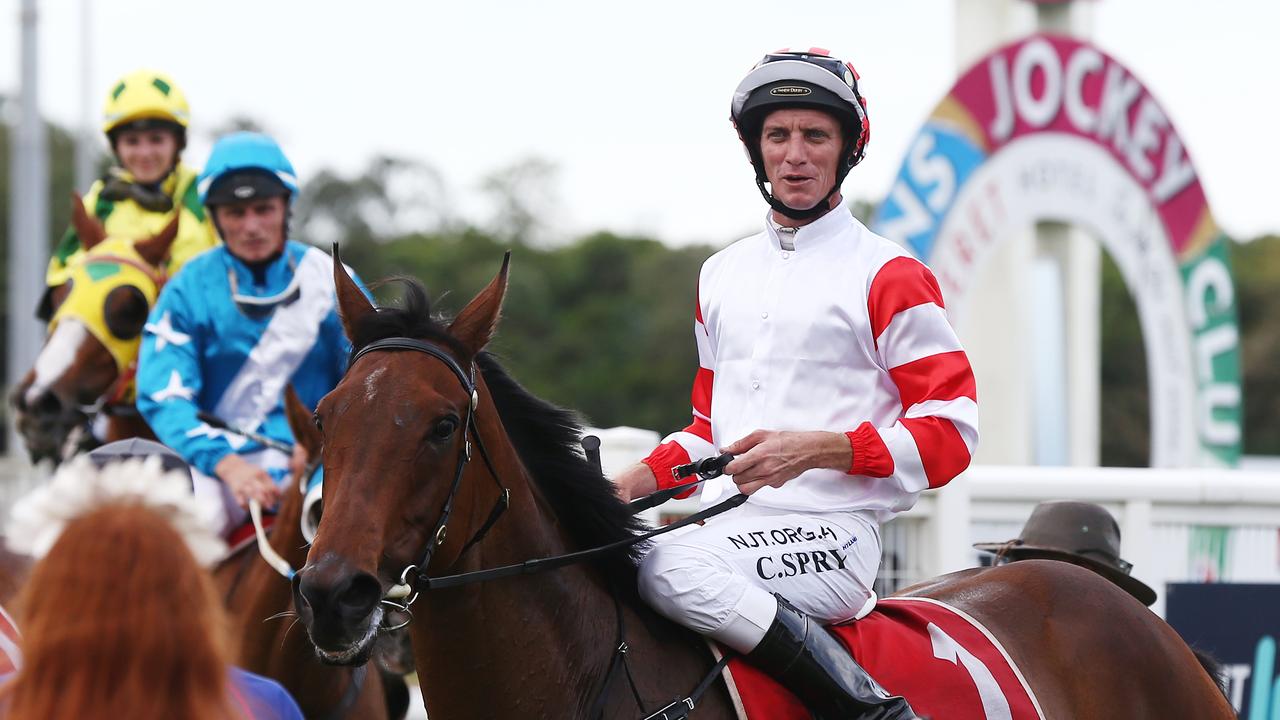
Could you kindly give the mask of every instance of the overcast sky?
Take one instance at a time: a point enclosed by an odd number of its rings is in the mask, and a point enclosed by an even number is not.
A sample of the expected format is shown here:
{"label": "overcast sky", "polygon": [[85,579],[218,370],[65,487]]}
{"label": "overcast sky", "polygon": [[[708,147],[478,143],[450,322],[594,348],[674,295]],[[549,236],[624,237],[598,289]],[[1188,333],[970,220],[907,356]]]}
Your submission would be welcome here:
{"label": "overcast sky", "polygon": [[[579,0],[459,2],[405,2],[112,0],[93,4],[90,111],[95,124],[109,83],[129,71],[145,65],[168,71],[189,94],[197,132],[242,114],[254,117],[278,136],[303,178],[326,166],[354,172],[378,152],[429,162],[445,176],[459,214],[482,220],[486,209],[478,189],[481,178],[524,157],[542,157],[559,167],[557,231],[564,235],[602,228],[652,234],[670,242],[703,241],[721,245],[758,227],[764,208],[727,115],[732,88],[764,52],[789,45],[824,46],[858,66],[870,104],[873,137],[867,158],[844,185],[848,196],[878,200],[886,193],[910,139],[956,77],[953,0],[853,0],[778,3],[756,0],[622,3]],[[1277,140],[1280,3],[1251,0],[1094,0],[1094,42],[1125,64],[1160,101],[1185,141],[1219,223],[1235,238],[1280,231],[1280,144]],[[41,4],[41,105],[46,116],[66,126],[84,118],[78,1],[45,0]],[[0,1],[0,94],[17,92],[19,70],[18,0]],[[186,159],[202,165],[209,144],[196,141]]]}

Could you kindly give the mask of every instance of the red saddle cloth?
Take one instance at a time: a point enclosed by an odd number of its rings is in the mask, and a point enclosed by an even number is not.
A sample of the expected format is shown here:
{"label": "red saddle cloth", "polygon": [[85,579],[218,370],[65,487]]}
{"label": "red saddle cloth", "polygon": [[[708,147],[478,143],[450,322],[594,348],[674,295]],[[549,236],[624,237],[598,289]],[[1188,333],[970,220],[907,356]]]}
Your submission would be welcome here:
{"label": "red saddle cloth", "polygon": [[[228,547],[227,557],[234,555],[256,541],[256,530],[250,518],[234,529],[224,538]],[[274,513],[263,513],[262,522],[264,530],[270,530],[274,524],[275,518]]]}
{"label": "red saddle cloth", "polygon": [[[924,598],[893,598],[880,601],[874,611],[863,619],[831,628],[865,668],[890,692],[904,696],[918,714],[931,720],[1044,720],[1036,699],[998,642],[977,622],[965,614],[942,603]],[[809,720],[810,714],[793,694],[739,657],[728,664],[732,679],[749,720]]]}

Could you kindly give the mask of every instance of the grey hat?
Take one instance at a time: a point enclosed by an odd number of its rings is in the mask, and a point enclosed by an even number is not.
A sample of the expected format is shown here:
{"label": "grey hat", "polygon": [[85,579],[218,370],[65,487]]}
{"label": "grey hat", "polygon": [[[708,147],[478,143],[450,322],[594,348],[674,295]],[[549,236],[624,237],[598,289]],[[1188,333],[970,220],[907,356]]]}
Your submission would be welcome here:
{"label": "grey hat", "polygon": [[1062,560],[1087,567],[1109,579],[1149,607],[1156,600],[1157,594],[1153,589],[1130,575],[1132,564],[1120,558],[1120,530],[1116,521],[1105,508],[1092,503],[1072,501],[1048,501],[1036,505],[1018,538],[999,543],[976,543],[975,548],[996,554],[998,558],[1013,560],[1038,558]]}
{"label": "grey hat", "polygon": [[156,441],[139,438],[131,438],[105,444],[89,452],[87,456],[96,467],[101,468],[111,463],[132,459],[144,459],[155,456],[160,458],[162,468],[166,471],[179,471],[185,474],[190,481],[192,477],[189,464],[174,450]]}

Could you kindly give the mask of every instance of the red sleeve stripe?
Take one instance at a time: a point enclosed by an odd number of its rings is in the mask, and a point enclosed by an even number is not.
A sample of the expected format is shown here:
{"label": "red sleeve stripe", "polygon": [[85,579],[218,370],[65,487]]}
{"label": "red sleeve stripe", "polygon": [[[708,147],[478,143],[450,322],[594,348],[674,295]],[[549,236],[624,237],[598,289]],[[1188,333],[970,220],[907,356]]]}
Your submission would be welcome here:
{"label": "red sleeve stripe", "polygon": [[873,278],[868,295],[868,308],[872,326],[872,336],[877,339],[897,313],[924,303],[932,303],[945,308],[938,283],[929,269],[917,260],[905,256],[892,259],[882,266]]}
{"label": "red sleeve stripe", "polygon": [[[659,490],[670,487],[676,483],[672,475],[672,469],[678,465],[690,463],[690,455],[678,442],[670,441],[660,445],[645,458],[641,461],[649,467],[655,476]],[[682,496],[692,493],[691,489]]]}
{"label": "red sleeve stripe", "polygon": [[962,350],[961,345],[943,310],[933,303],[925,303],[903,310],[893,317],[888,326],[876,340],[877,345],[886,367],[893,368],[932,355]]}
{"label": "red sleeve stripe", "polygon": [[[695,418],[709,419],[711,415],[712,403],[712,391],[714,383],[714,372],[705,368],[699,368],[696,374],[691,394],[691,402]],[[709,432],[706,438],[710,442]]]}
{"label": "red sleeve stripe", "polygon": [[912,436],[918,449],[929,487],[936,488],[943,486],[968,467],[971,456],[963,439],[954,424],[948,419],[936,417],[905,418],[900,421]]}
{"label": "red sleeve stripe", "polygon": [[963,397],[976,401],[976,383],[966,355],[963,350],[933,355],[890,369],[889,374],[898,389],[904,411],[921,402],[929,400],[948,400]]}
{"label": "red sleeve stripe", "polygon": [[891,476],[895,469],[894,459],[876,428],[870,422],[864,422],[854,431],[845,433],[849,439],[853,453],[851,469],[847,472],[852,475],[861,475],[876,478],[883,478]]}
{"label": "red sleeve stripe", "polygon": [[928,400],[913,406],[906,412],[905,417],[912,418],[937,417],[951,421],[963,438],[971,455],[978,443],[979,412],[977,403],[969,398],[957,398],[950,400]]}
{"label": "red sleeve stripe", "polygon": [[685,427],[681,432],[688,433],[695,436],[706,443],[712,443],[711,425],[708,419],[699,416],[695,414],[693,421],[690,425]]}

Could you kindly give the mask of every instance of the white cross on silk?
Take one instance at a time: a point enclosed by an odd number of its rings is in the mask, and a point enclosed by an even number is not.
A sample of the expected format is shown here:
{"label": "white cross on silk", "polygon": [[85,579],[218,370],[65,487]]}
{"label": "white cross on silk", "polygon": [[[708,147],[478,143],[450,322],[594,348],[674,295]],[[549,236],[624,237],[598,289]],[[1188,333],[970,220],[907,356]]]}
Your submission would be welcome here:
{"label": "white cross on silk", "polygon": [[172,325],[170,312],[166,311],[157,323],[146,323],[145,329],[154,334],[156,339],[154,348],[156,352],[160,352],[169,344],[176,346],[182,346],[190,342],[190,335],[175,330]]}

